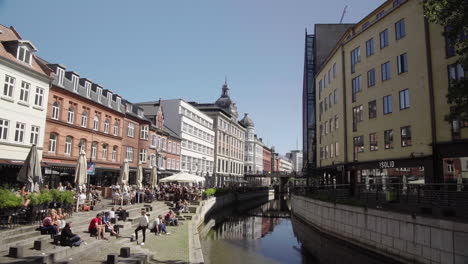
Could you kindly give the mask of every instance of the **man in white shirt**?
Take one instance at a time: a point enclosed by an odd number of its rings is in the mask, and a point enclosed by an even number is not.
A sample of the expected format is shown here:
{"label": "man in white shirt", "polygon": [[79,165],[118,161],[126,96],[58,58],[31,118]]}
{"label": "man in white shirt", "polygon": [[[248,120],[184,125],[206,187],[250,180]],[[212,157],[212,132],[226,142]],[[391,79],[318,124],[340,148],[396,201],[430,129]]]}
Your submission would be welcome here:
{"label": "man in white shirt", "polygon": [[149,220],[147,215],[146,214],[146,210],[142,210],[141,212],[141,216],[138,220],[138,226],[135,230],[135,237],[138,245],[138,231],[141,230],[142,230],[143,236],[143,241],[141,244],[143,246],[146,238],[146,230],[149,224]]}

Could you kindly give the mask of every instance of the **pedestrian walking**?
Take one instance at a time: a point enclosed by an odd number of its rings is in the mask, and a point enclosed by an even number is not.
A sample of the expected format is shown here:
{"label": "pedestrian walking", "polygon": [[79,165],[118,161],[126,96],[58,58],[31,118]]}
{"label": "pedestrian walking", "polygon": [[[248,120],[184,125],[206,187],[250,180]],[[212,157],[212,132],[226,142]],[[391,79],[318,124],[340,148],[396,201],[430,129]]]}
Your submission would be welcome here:
{"label": "pedestrian walking", "polygon": [[143,246],[146,238],[146,230],[149,224],[149,220],[147,215],[146,214],[146,210],[142,210],[141,212],[141,216],[138,220],[138,226],[135,230],[135,236],[137,244],[139,243],[138,240],[138,231],[141,230],[142,230],[143,236],[143,241],[141,244]]}

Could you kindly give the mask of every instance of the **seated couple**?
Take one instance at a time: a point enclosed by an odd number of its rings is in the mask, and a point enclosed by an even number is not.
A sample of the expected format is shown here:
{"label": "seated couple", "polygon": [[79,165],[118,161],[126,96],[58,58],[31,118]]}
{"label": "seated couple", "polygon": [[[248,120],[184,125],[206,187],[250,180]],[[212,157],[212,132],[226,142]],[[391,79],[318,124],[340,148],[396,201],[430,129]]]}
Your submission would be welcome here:
{"label": "seated couple", "polygon": [[97,214],[97,216],[91,220],[88,229],[89,232],[98,239],[102,239],[107,240],[109,239],[104,235],[106,231],[109,231],[118,238],[121,236],[118,233],[118,228],[116,232],[114,227],[110,222],[110,218],[108,212],[107,212],[103,218],[102,213]]}
{"label": "seated couple", "polygon": [[151,232],[155,232],[156,235],[161,235],[161,232],[166,233],[164,234],[168,235],[171,233],[167,232],[166,226],[164,223],[164,221],[162,215],[159,215],[153,222],[151,226],[150,227]]}

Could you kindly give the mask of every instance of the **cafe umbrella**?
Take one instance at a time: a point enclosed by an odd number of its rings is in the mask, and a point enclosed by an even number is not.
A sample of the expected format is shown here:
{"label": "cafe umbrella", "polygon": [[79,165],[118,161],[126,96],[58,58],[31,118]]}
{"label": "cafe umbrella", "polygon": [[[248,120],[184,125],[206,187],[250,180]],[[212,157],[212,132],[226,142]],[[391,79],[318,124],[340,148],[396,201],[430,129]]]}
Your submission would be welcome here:
{"label": "cafe umbrella", "polygon": [[75,171],[75,182],[78,196],[77,199],[77,210],[78,212],[79,200],[79,194],[81,190],[81,186],[86,184],[87,176],[87,165],[86,154],[83,149],[81,151],[78,160],[78,162]]}
{"label": "cafe umbrella", "polygon": [[157,184],[157,167],[155,166],[153,166],[151,170],[150,179],[150,184],[151,188],[154,188]]}
{"label": "cafe umbrella", "polygon": [[40,166],[39,154],[36,145],[33,145],[30,150],[24,162],[24,163],[17,176],[17,180],[26,184],[26,192],[39,192],[43,181],[42,179],[41,164]]}

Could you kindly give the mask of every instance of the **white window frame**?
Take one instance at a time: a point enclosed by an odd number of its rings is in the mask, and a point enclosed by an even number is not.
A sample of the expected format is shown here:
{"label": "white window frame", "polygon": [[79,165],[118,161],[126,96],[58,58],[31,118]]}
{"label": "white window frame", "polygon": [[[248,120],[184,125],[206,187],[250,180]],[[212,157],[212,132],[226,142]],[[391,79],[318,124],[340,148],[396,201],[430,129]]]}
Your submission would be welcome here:
{"label": "white window frame", "polygon": [[144,125],[140,127],[140,139],[148,140],[146,139],[148,139],[148,135],[149,127],[150,126]]}
{"label": "white window frame", "polygon": [[[71,136],[67,136],[65,142],[65,147],[64,154],[69,156],[71,155],[72,147],[73,140]],[[67,140],[71,139],[70,140],[70,141]]]}
{"label": "white window frame", "polygon": [[83,128],[87,128],[88,117],[88,113],[85,111],[83,111],[81,119],[81,125]]}
{"label": "white window frame", "polygon": [[60,107],[60,103],[57,101],[55,101],[52,106],[52,113],[51,118],[55,120],[58,120],[59,118]]}
{"label": "white window frame", "polygon": [[17,122],[16,121],[16,125],[14,141],[18,143],[24,143],[25,129],[26,125],[25,123]]}
{"label": "white window frame", "polygon": [[94,160],[98,157],[97,156],[98,143],[94,141],[93,143],[92,141],[91,148],[91,159],[95,159]]}
{"label": "white window frame", "polygon": [[44,91],[44,89],[40,87],[36,87],[36,90],[34,104],[39,107],[42,107],[43,103]]}
{"label": "white window frame", "polygon": [[139,155],[139,161],[142,163],[146,163],[147,161],[147,150],[145,149],[141,149]]}
{"label": "white window frame", "polygon": [[74,109],[73,107],[69,107],[68,112],[67,119],[67,123],[72,124],[74,123]]}
{"label": "white window frame", "polygon": [[[58,135],[55,133],[51,133],[49,137],[49,147],[48,151],[51,153],[55,153],[56,151],[57,141]],[[54,138],[51,137],[55,136],[54,137]]]}
{"label": "white window frame", "polygon": [[72,75],[72,80],[73,90],[74,92],[78,92],[79,77],[73,74]]}
{"label": "white window frame", "polygon": [[17,79],[13,77],[8,75],[5,75],[5,82],[3,92],[3,96],[10,97],[8,98],[13,98],[13,93],[16,80]]}
{"label": "white window frame", "polygon": [[98,131],[99,129],[99,117],[96,115],[95,114],[93,121],[93,130]]}
{"label": "white window frame", "polygon": [[117,146],[113,146],[112,153],[112,160],[114,163],[117,159]]}
{"label": "white window frame", "polygon": [[32,54],[31,50],[27,47],[23,45],[19,45],[21,46],[18,46],[17,55],[17,59],[23,62],[29,64],[27,65],[31,65]]}
{"label": "white window frame", "polygon": [[119,122],[117,121],[115,121],[113,128],[114,136],[118,136],[119,134]]}
{"label": "white window frame", "polygon": [[109,133],[109,127],[110,123],[109,119],[106,119],[104,123],[104,133]]}
{"label": "white window frame", "polygon": [[80,153],[82,151],[86,151],[86,147],[87,141],[84,139],[80,139],[79,144]]}
{"label": "white window frame", "polygon": [[25,103],[28,103],[29,99],[29,95],[31,84],[27,82],[23,81],[21,82],[20,95],[19,100]]}
{"label": "white window frame", "polygon": [[58,84],[61,86],[65,85],[64,84],[64,73],[65,73],[64,69],[63,69],[59,67],[57,67],[57,73],[56,73],[58,77]]}
{"label": "white window frame", "polygon": [[102,103],[102,88],[98,87],[97,88],[97,95],[98,99],[97,97],[99,103]]}
{"label": "white window frame", "polygon": [[89,83],[91,82],[85,81],[85,85],[86,95],[89,99],[91,96],[91,85],[93,84]]}
{"label": "white window frame", "polygon": [[127,136],[130,137],[134,137],[135,125],[134,123],[129,122],[128,125],[128,131]]}
{"label": "white window frame", "polygon": [[108,146],[107,144],[103,144],[102,147],[102,160],[107,160],[108,152]]}
{"label": "white window frame", "polygon": [[0,140],[3,141],[8,140],[8,136],[9,126],[10,121],[5,119],[0,119]]}
{"label": "white window frame", "polygon": [[134,161],[133,160],[133,155],[134,155],[133,151],[133,147],[131,147],[127,146],[126,153],[126,159],[130,162]]}
{"label": "white window frame", "polygon": [[31,127],[30,140],[30,144],[35,145],[37,145],[39,141],[39,137],[40,127],[38,126],[32,125]]}

